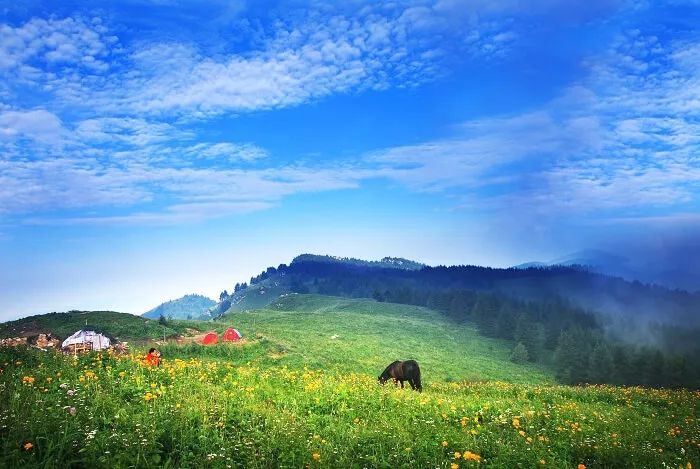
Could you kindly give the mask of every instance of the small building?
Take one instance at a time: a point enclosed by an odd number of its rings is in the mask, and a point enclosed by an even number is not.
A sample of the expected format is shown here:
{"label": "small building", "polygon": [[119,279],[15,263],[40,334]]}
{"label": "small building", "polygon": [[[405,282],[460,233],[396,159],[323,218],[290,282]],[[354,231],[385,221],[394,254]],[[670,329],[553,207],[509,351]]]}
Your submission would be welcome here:
{"label": "small building", "polygon": [[86,328],[77,331],[62,342],[62,349],[65,351],[70,351],[74,352],[95,350],[96,351],[104,350],[110,347],[113,343],[113,339],[101,332],[93,328]]}

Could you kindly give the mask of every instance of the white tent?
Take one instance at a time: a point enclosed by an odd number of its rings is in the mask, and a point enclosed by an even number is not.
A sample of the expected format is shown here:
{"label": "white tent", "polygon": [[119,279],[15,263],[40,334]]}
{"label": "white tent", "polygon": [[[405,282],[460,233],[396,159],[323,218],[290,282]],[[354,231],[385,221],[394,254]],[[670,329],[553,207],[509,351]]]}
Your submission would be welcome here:
{"label": "white tent", "polygon": [[104,335],[91,330],[79,330],[62,342],[62,349],[72,345],[86,345],[91,344],[91,348],[94,350],[100,350],[107,349],[110,345],[110,339]]}

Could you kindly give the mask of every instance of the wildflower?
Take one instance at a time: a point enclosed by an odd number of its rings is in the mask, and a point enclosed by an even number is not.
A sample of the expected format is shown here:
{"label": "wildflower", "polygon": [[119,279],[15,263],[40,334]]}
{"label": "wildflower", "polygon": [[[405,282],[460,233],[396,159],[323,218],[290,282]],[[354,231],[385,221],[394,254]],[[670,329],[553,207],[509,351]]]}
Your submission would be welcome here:
{"label": "wildflower", "polygon": [[408,447],[406,449],[405,447],[405,452],[407,452],[407,453],[412,451],[412,448]]}
{"label": "wildflower", "polygon": [[577,469],[586,469],[586,466],[584,464],[580,463],[579,465],[578,463]]}
{"label": "wildflower", "polygon": [[443,441],[442,444],[443,447],[447,447],[448,446],[448,442],[447,441]]}
{"label": "wildflower", "polygon": [[126,375],[126,372],[125,371],[121,371],[120,373],[119,371],[119,377],[123,377],[122,378]]}
{"label": "wildflower", "polygon": [[545,461],[544,459],[540,459],[539,462],[540,465],[545,465]]}
{"label": "wildflower", "polygon": [[470,460],[479,462],[481,460],[481,456],[477,454],[470,451],[466,451],[463,455],[464,460]]}
{"label": "wildflower", "polygon": [[458,469],[459,467],[459,465],[455,463],[452,463],[451,465],[451,469]]}
{"label": "wildflower", "polygon": [[69,414],[72,416],[76,415],[76,408],[74,407],[70,407],[68,410]]}
{"label": "wildflower", "polygon": [[31,376],[24,376],[22,379],[22,383],[25,384],[29,385],[33,385],[35,378]]}
{"label": "wildflower", "polygon": [[520,436],[524,437],[526,436],[526,432],[522,430],[520,430],[519,433]]}
{"label": "wildflower", "polygon": [[512,425],[516,428],[518,428],[520,425],[520,419],[518,417],[514,417],[512,420]]}
{"label": "wildflower", "polygon": [[454,459],[460,459],[461,457],[461,453],[459,452],[455,452],[454,455]]}
{"label": "wildflower", "polygon": [[176,408],[180,408],[181,406],[181,404],[180,403],[176,403]]}
{"label": "wildflower", "polygon": [[34,446],[31,442],[25,442],[23,445],[23,449],[27,451],[31,451]]}
{"label": "wildflower", "polygon": [[148,402],[149,401],[155,397],[149,392],[147,392],[144,396],[144,400]]}
{"label": "wildflower", "polygon": [[314,453],[313,452],[312,457],[315,461],[319,461],[320,459],[320,454],[318,453]]}

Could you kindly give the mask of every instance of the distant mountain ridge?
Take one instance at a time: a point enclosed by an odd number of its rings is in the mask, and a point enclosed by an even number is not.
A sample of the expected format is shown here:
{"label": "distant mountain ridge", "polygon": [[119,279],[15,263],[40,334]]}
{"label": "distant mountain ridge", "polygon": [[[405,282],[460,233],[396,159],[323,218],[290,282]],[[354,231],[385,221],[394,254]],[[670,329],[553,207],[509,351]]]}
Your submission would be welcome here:
{"label": "distant mountain ridge", "polygon": [[[523,268],[497,268],[474,266],[428,266],[405,259],[385,258],[380,261],[366,261],[339,257],[305,254],[294,258],[290,265],[281,264],[278,268],[270,267],[257,276],[252,277],[249,284],[237,284],[232,294],[222,294],[221,301],[213,310],[215,315],[230,311],[242,311],[256,309],[282,295],[295,292],[350,297],[366,297],[387,298],[386,292],[403,291],[408,296],[415,295],[417,290],[463,289],[508,296],[515,299],[530,301],[564,301],[576,307],[595,312],[607,323],[627,324],[627,328],[639,321],[666,324],[683,324],[696,326],[700,324],[700,294],[632,281],[619,277],[602,274],[581,264],[584,256],[575,256],[570,266],[562,265],[544,266],[536,264]],[[410,302],[410,299],[400,298],[386,301]]]}
{"label": "distant mountain ridge", "polygon": [[325,255],[303,254],[296,257],[292,260],[292,264],[307,262],[313,262],[352,265],[364,267],[383,268],[409,270],[420,270],[427,265],[403,258],[385,257],[378,261],[370,261],[353,258]]}
{"label": "distant mountain ridge", "polygon": [[624,256],[597,249],[589,249],[571,253],[549,261],[535,261],[523,263],[513,267],[523,269],[534,267],[569,266],[583,266],[592,271],[602,274],[621,277],[627,280],[658,284],[673,289],[679,289],[691,292],[700,291],[700,274],[681,269],[666,269],[653,265],[643,265],[639,259],[630,259]]}
{"label": "distant mountain ridge", "polygon": [[211,317],[208,313],[210,308],[216,305],[216,301],[202,295],[194,294],[189,294],[177,299],[165,302],[143,314],[143,318],[158,319],[162,314],[165,318],[178,319],[210,319]]}

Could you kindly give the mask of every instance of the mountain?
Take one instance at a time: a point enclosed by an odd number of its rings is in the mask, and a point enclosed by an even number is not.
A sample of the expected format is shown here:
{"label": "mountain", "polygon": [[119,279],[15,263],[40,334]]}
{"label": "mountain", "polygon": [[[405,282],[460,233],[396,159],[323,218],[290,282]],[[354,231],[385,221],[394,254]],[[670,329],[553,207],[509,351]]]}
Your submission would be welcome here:
{"label": "mountain", "polygon": [[227,295],[217,308],[220,314],[232,307],[236,310],[255,309],[282,294],[291,292],[328,294],[349,297],[371,297],[397,288],[462,289],[494,293],[524,300],[564,300],[575,306],[613,317],[632,317],[638,319],[651,319],[663,323],[699,323],[700,293],[672,290],[663,286],[646,284],[600,273],[591,267],[593,260],[601,260],[623,262],[621,257],[597,251],[583,251],[557,260],[555,265],[532,264],[508,269],[473,266],[428,266],[408,260],[385,258],[380,261],[371,261],[305,254],[297,257],[288,265],[282,264],[278,268],[270,267],[257,276],[252,277],[249,284],[238,284],[231,295]]}
{"label": "mountain", "polygon": [[[672,351],[694,349],[693,341],[684,331],[697,331],[700,326],[700,293],[692,293],[601,274],[580,265],[519,268],[494,268],[475,266],[444,266],[403,269],[386,263],[317,256],[303,255],[294,259],[291,264],[271,267],[250,279],[250,284],[236,284],[233,293],[222,293],[221,300],[212,310],[213,316],[258,309],[289,293],[307,293],[355,298],[373,298],[380,301],[425,306],[445,312],[460,321],[470,320],[475,303],[482,294],[494,298],[482,300],[494,303],[492,317],[497,317],[501,308],[514,311],[508,321],[514,321],[520,310],[538,318],[548,331],[550,344],[557,341],[558,327],[570,327],[575,323],[593,327],[602,333],[626,342],[659,346]],[[580,319],[588,315],[596,319]],[[571,259],[582,260],[582,255]]]}
{"label": "mountain", "polygon": [[567,266],[584,266],[589,270],[599,273],[612,276],[618,276],[631,281],[635,280],[646,283],[662,285],[668,288],[686,290],[691,292],[700,291],[700,274],[691,272],[685,269],[672,268],[665,268],[656,262],[642,263],[639,259],[633,258],[632,259],[619,255],[596,249],[588,249],[571,253],[549,261],[533,261],[514,266],[514,268],[523,269],[534,267]]}
{"label": "mountain", "polygon": [[158,319],[161,315],[167,318],[174,319],[207,319],[211,317],[208,313],[209,309],[218,304],[213,300],[204,296],[196,294],[189,294],[178,299],[165,302],[158,306],[143,314],[143,317],[154,319]]}
{"label": "mountain", "polygon": [[333,264],[350,265],[361,267],[381,268],[407,270],[420,270],[427,265],[418,262],[402,258],[385,257],[378,261],[369,261],[352,258],[325,255],[303,254],[294,258],[292,263],[312,262]]}

